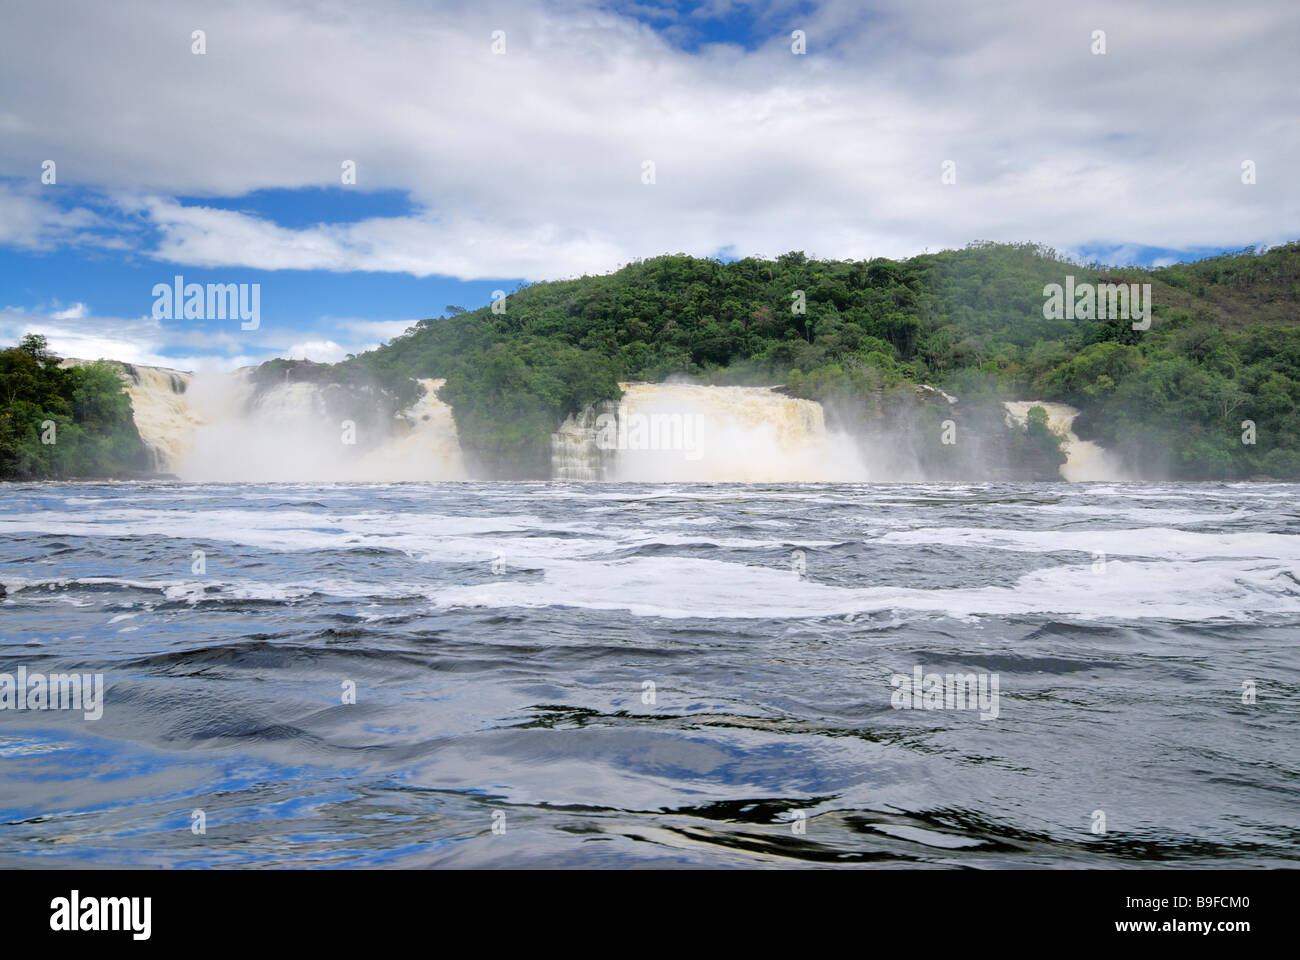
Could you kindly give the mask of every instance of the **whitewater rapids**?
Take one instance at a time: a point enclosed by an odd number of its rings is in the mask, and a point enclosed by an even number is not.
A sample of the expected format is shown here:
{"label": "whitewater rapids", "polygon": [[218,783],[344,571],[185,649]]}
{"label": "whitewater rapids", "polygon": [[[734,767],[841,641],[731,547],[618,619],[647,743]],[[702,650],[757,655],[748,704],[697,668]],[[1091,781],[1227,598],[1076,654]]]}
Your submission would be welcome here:
{"label": "whitewater rapids", "polygon": [[[1300,860],[1296,823],[1300,601],[1296,484],[572,484],[184,484],[12,483],[0,501],[0,603],[7,667],[104,674],[103,718],[91,723],[72,711],[3,711],[0,866],[93,867],[772,867],[1286,867]],[[996,720],[965,710],[897,710],[891,677],[923,671],[997,678],[1000,700]],[[193,809],[208,810],[207,835],[190,833]],[[1109,835],[1089,831],[1095,809],[1108,815]],[[495,810],[507,810],[509,834],[492,835]],[[794,817],[806,817],[807,834],[790,839]]]}

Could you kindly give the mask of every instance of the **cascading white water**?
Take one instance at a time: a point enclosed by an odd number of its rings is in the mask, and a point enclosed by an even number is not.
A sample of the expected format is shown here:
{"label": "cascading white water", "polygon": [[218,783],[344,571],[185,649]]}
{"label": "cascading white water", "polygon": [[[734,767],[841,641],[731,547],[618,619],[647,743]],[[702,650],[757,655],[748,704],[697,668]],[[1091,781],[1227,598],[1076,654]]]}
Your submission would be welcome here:
{"label": "cascading white water", "polygon": [[599,481],[609,479],[616,452],[612,447],[603,448],[598,441],[598,421],[601,417],[618,416],[614,404],[603,403],[588,408],[578,415],[570,415],[552,435],[552,479],[566,481]]}
{"label": "cascading white water", "polygon": [[[117,363],[153,470],[199,481],[378,481],[467,479],[452,410],[436,396],[444,381],[422,379],[423,394],[376,443],[347,443],[347,426],[328,413],[322,392],[312,383],[288,382],[257,391],[249,368],[231,373],[204,372],[196,375],[170,369]],[[552,436],[552,476],[562,480],[745,482],[852,481],[892,479],[884,457],[872,476],[858,443],[826,428],[820,404],[786,396],[771,388],[703,386],[685,383],[625,383],[619,404],[600,404],[566,420]],[[1004,404],[1009,422],[1025,424],[1031,406],[1045,407],[1049,427],[1062,436],[1067,461],[1059,471],[1069,481],[1117,481],[1127,479],[1115,458],[1099,445],[1077,438],[1071,427],[1080,411],[1063,404],[1013,400]]]}
{"label": "cascading white water", "polygon": [[[124,384],[131,403],[134,422],[149,459],[150,469],[157,472],[169,472],[173,464],[187,452],[190,440],[200,421],[191,413],[186,393],[193,374],[168,368],[146,366],[116,361],[103,361],[116,369]],[[60,361],[62,367],[85,366],[95,361],[71,358]]]}
{"label": "cascading white water", "polygon": [[173,466],[173,472],[188,480],[229,481],[373,481],[460,480],[466,477],[451,409],[436,396],[443,380],[420,380],[425,390],[420,400],[398,415],[392,434],[375,445],[362,443],[354,423],[330,417],[321,391],[312,383],[288,382],[255,392],[249,369],[229,374],[205,374],[194,377],[188,392],[191,408],[203,423],[194,432],[188,451]]}
{"label": "cascading white water", "polygon": [[123,365],[135,423],[140,436],[150,455],[152,469],[161,472],[169,471],[170,465],[182,456],[187,449],[189,438],[200,423],[189,411],[186,394],[191,378],[189,373],[164,368]]}
{"label": "cascading white water", "polygon": [[398,415],[391,434],[376,444],[347,443],[347,427],[329,416],[320,390],[311,383],[289,382],[256,392],[249,368],[228,372],[202,372],[195,375],[170,369],[118,363],[118,367],[130,397],[136,426],[151,457],[152,469],[196,481],[347,481],[456,480],[466,479],[452,410],[436,396],[443,380],[420,379],[424,391],[420,399]]}
{"label": "cascading white water", "polygon": [[429,480],[463,480],[469,477],[463,462],[455,420],[451,407],[440,399],[438,394],[446,379],[423,378],[418,381],[424,389],[423,395],[410,407],[398,414],[397,437],[379,448],[369,458],[380,471],[393,478]]}
{"label": "cascading white water", "polygon": [[1048,427],[1063,438],[1062,449],[1068,459],[1060,468],[1061,476],[1066,480],[1074,482],[1101,481],[1117,482],[1126,479],[1122,469],[1114,456],[1098,444],[1078,438],[1072,430],[1072,424],[1081,411],[1068,405],[1036,401],[1008,401],[1003,404],[1011,420],[1021,425],[1026,424],[1029,410],[1036,406],[1043,407],[1048,416]]}
{"label": "cascading white water", "polygon": [[625,481],[775,482],[869,480],[869,475],[855,445],[846,437],[826,430],[821,406],[812,401],[785,396],[770,388],[705,386],[682,383],[625,383],[617,410],[587,410],[580,418],[570,418],[553,437],[553,475],[558,479],[605,479]]}

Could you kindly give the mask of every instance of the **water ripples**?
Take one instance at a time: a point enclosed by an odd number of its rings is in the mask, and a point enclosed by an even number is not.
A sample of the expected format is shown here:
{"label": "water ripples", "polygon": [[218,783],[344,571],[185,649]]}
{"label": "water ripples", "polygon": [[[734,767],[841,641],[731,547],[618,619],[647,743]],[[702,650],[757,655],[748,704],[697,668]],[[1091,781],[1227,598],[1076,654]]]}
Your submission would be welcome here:
{"label": "water ripples", "polygon": [[[74,711],[0,710],[0,866],[747,866],[1253,865],[1294,862],[1300,849],[1295,743],[1300,741],[1300,550],[1295,485],[843,484],[515,484],[249,485],[140,483],[7,485],[0,506],[0,671],[103,672],[105,714],[93,723]],[[996,676],[1001,700],[996,720],[962,709],[895,709],[893,676],[925,674]],[[1242,703],[1243,681],[1256,685],[1256,703]],[[206,833],[192,831],[194,810],[206,817]]]}

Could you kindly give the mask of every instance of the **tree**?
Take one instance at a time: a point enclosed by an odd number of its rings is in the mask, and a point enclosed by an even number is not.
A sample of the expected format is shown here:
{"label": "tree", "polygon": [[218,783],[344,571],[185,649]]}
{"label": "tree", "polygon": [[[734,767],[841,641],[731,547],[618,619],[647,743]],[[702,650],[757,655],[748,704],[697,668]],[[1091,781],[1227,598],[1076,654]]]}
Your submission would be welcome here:
{"label": "tree", "polygon": [[131,403],[115,368],[104,362],[65,369],[56,364],[44,337],[30,333],[15,346],[0,352],[0,479],[28,479],[75,476],[120,476],[144,466],[142,445],[132,417]]}

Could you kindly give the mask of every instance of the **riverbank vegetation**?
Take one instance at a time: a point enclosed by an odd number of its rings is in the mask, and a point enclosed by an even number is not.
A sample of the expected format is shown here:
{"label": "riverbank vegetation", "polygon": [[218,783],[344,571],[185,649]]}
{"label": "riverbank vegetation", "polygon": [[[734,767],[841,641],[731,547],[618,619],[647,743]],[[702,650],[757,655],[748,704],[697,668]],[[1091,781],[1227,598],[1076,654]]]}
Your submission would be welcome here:
{"label": "riverbank vegetation", "polygon": [[[453,407],[464,452],[476,473],[501,477],[547,477],[551,433],[566,416],[620,395],[619,381],[683,377],[709,384],[780,384],[790,394],[824,402],[834,426],[858,433],[887,419],[907,423],[920,461],[944,477],[971,448],[940,442],[945,419],[972,429],[1027,477],[1051,477],[1062,455],[1055,437],[1040,424],[1007,425],[1002,400],[1056,401],[1080,408],[1074,431],[1113,450],[1130,475],[1154,479],[1300,478],[1300,242],[1152,269],[1083,265],[1036,244],[980,244],[901,260],[824,261],[794,251],[772,259],[717,260],[670,254],[632,263],[612,274],[525,285],[494,308],[449,307],[374,350],[331,365],[272,360],[253,374],[257,384],[310,379],[347,407],[370,404],[384,423],[419,395],[418,378],[446,378],[441,397]],[[63,370],[37,337],[0,353],[0,477],[119,475],[138,463],[139,439],[130,423],[128,399],[110,370],[94,366]],[[1067,319],[1044,310],[1045,286],[1073,282],[1150,285],[1151,324],[1140,330],[1126,317]],[[41,423],[54,422],[59,442],[42,444]],[[961,398],[951,406],[925,383]]]}
{"label": "riverbank vegetation", "polygon": [[126,476],[145,467],[144,451],[132,417],[130,400],[115,369],[105,362],[63,368],[49,352],[45,338],[30,333],[15,346],[0,351],[0,479],[61,479]]}
{"label": "riverbank vegetation", "polygon": [[[727,262],[676,255],[635,262],[612,274],[528,285],[507,297],[504,311],[452,309],[418,323],[387,345],[338,365],[351,376],[359,370],[390,384],[412,377],[446,377],[443,397],[453,405],[467,452],[490,465],[523,475],[542,474],[551,431],[559,420],[595,401],[617,399],[619,380],[656,381],[679,375],[709,383],[784,383],[793,394],[827,402],[855,401],[862,412],[917,384],[934,384],[961,398],[957,416],[988,421],[1002,399],[1033,399],[1069,403],[1083,410],[1074,427],[1081,436],[1113,448],[1135,476],[1199,479],[1300,475],[1300,243],[1153,269],[1116,269],[1074,262],[1036,244],[983,244],[902,260],[821,261],[795,251],[770,260],[748,258]],[[1150,329],[1135,331],[1130,319],[1050,319],[1044,316],[1045,286],[1074,282],[1151,284]]]}

